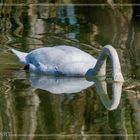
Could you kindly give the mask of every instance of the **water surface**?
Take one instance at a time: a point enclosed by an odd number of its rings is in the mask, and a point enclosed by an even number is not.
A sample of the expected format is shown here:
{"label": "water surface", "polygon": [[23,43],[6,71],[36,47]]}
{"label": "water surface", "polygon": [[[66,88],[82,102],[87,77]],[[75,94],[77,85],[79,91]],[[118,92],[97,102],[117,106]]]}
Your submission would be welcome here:
{"label": "water surface", "polygon": [[[36,5],[28,4],[26,5],[4,5],[0,7],[0,31],[0,101],[0,135],[1,139],[19,139],[20,136],[23,139],[36,139],[40,138],[53,139],[84,139],[88,140],[95,139],[101,139],[105,137],[107,139],[134,139],[139,138],[140,130],[140,100],[139,89],[140,83],[139,79],[140,73],[139,69],[140,63],[139,58],[140,52],[139,48],[140,27],[139,21],[135,21],[131,20],[131,7],[127,6],[123,9],[121,6],[114,9],[109,6],[92,6],[57,5]],[[107,80],[95,81],[97,80],[90,81],[84,78],[72,78],[68,79],[63,77],[39,77],[33,74],[23,71],[24,66],[20,64],[15,56],[9,51],[9,47],[15,48],[22,51],[29,51],[43,46],[48,47],[62,44],[71,45],[81,49],[89,53],[97,58],[98,55],[103,45],[112,44],[117,50],[121,62],[122,70],[125,80],[121,93],[121,84],[118,88],[118,95],[121,94],[120,98],[113,109],[108,108],[111,104],[112,94],[112,89],[115,83],[111,81],[111,68],[109,62],[107,69]],[[102,89],[106,85],[108,93],[108,97]]]}

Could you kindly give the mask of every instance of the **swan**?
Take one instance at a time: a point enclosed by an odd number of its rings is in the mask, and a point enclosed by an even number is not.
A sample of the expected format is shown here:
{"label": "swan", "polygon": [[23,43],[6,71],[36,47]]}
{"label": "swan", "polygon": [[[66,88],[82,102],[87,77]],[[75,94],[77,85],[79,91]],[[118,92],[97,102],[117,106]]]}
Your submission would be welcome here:
{"label": "swan", "polygon": [[89,54],[75,47],[63,45],[59,45],[61,46],[47,47],[39,48],[32,51],[28,53],[18,51],[12,48],[11,51],[19,58],[20,62],[24,63],[25,65],[25,69],[28,69],[33,72],[46,74],[49,75],[54,75],[75,76],[95,76],[97,75],[102,76],[106,75],[106,63],[107,57],[109,57],[111,61],[112,69],[112,79],[115,81],[124,81],[124,79],[122,75],[121,68],[117,52],[116,51],[111,45],[108,45],[104,46],[100,54],[98,59],[95,58]]}

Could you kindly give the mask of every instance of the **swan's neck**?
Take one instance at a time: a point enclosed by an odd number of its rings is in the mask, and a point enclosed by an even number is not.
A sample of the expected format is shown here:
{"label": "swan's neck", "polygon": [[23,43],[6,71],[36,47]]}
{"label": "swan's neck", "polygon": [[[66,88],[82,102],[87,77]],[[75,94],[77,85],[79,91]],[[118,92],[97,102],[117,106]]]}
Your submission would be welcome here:
{"label": "swan's neck", "polygon": [[122,75],[120,63],[117,52],[116,51],[111,45],[106,45],[102,50],[95,66],[93,70],[93,73],[91,73],[95,76],[96,75],[106,75],[106,63],[107,57],[109,57],[111,61],[112,69],[112,79],[115,81],[124,81],[124,79]]}

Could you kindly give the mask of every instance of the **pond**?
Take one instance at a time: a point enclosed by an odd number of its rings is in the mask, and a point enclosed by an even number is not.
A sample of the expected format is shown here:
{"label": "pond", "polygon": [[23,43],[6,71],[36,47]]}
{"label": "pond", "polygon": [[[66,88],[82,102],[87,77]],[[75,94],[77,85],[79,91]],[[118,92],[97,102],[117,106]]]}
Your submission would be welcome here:
{"label": "pond", "polygon": [[[108,5],[87,5],[47,4],[38,4],[1,4],[0,7],[0,65],[0,135],[1,139],[41,139],[64,139],[83,140],[100,139],[139,139],[140,129],[140,95],[139,91],[140,86],[140,82],[139,78],[140,74],[139,68],[140,64],[140,38],[140,25],[139,19],[132,20],[132,9],[131,5],[124,6],[120,5],[116,6]],[[111,67],[109,62],[107,65],[107,78],[95,79],[89,80],[85,78],[40,76],[23,71],[24,65],[20,64],[15,55],[11,53],[9,48],[14,48],[21,51],[28,52],[34,49],[42,47],[50,47],[63,44],[74,46],[88,53],[97,58],[103,46],[110,43],[117,50],[120,60],[125,81],[124,83],[116,83],[111,80]]]}

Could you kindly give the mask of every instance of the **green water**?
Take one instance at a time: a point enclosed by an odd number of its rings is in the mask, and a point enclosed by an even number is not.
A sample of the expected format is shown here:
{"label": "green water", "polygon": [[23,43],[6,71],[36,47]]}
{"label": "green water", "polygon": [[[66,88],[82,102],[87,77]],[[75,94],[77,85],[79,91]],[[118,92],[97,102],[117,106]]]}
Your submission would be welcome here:
{"label": "green water", "polygon": [[[109,6],[93,6],[80,5],[80,6],[53,5],[49,6],[36,4],[36,5],[29,4],[25,5],[1,5],[0,10],[0,93],[0,139],[9,139],[13,140],[20,139],[30,140],[35,139],[53,139],[79,140],[104,139],[139,139],[140,129],[140,89],[140,79],[139,81],[140,71],[139,69],[140,65],[140,24],[139,19],[135,21],[132,18],[132,7],[127,6],[123,7],[123,6],[113,8]],[[107,81],[89,81],[85,79],[70,79],[58,77],[39,77],[35,75],[31,75],[23,70],[24,66],[20,64],[15,56],[9,51],[9,47],[15,48],[22,51],[29,51],[39,47],[48,46],[62,45],[62,44],[75,46],[89,53],[97,58],[102,46],[108,44],[112,44],[117,50],[120,60],[125,81],[123,84],[122,90],[118,91],[121,96],[118,100],[118,104],[112,110],[109,108],[112,96],[112,88],[115,83],[110,80],[111,67],[108,63],[107,77]],[[74,90],[75,86],[80,80],[86,84],[86,86],[81,85],[79,90]],[[102,83],[106,84],[108,92],[108,97],[101,87]],[[66,91],[66,84],[69,89]],[[122,85],[119,85],[120,90]],[[57,86],[58,82],[61,84]],[[62,92],[62,87],[64,88]]]}

